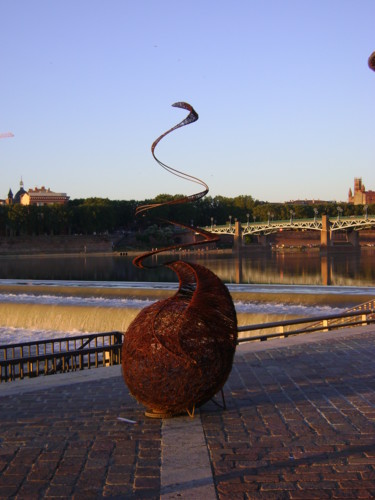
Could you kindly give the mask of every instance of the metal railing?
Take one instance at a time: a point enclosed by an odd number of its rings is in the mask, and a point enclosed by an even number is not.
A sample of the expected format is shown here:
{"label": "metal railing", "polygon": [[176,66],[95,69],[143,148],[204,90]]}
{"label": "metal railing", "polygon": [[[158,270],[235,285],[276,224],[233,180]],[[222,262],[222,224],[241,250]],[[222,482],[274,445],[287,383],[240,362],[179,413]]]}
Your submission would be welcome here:
{"label": "metal railing", "polygon": [[[119,331],[59,338],[4,345],[0,345],[0,382],[7,382],[28,377],[33,377],[58,373],[116,365],[121,363],[121,352],[124,334]],[[324,316],[318,316],[258,324],[239,326],[238,333],[271,330],[271,332],[238,339],[238,344],[253,341],[264,341],[275,338],[281,338],[301,334],[305,334],[320,331],[328,331],[345,327],[362,326],[375,323],[375,301],[370,301],[344,313]]]}
{"label": "metal railing", "polygon": [[[346,310],[346,313],[350,313],[355,312],[360,313],[367,312],[368,314],[368,319],[374,318],[373,317],[375,309],[375,299],[364,303],[360,304],[352,308]],[[329,324],[332,328],[333,325],[340,325],[340,324],[345,322],[345,317],[343,318],[340,317],[330,320]],[[319,322],[307,328],[310,330],[310,328],[317,326],[324,326],[321,320]]]}
{"label": "metal railing", "polygon": [[46,375],[71,371],[94,368],[101,366],[109,366],[121,363],[122,332],[114,332],[100,333],[27,342],[4,345],[0,345],[0,383],[28,377],[35,377],[42,374]]}
{"label": "metal railing", "polygon": [[[328,331],[345,327],[364,326],[375,322],[375,309],[371,309],[360,312],[359,310],[351,311],[339,314],[320,316],[275,322],[251,325],[247,325],[238,327],[238,332],[266,330],[272,329],[278,331],[262,335],[256,335],[249,337],[239,338],[238,343],[253,341],[265,341],[274,338],[284,338],[292,335],[305,334],[320,331]],[[293,326],[304,325],[303,328],[293,329]],[[307,322],[312,324],[306,327]]]}

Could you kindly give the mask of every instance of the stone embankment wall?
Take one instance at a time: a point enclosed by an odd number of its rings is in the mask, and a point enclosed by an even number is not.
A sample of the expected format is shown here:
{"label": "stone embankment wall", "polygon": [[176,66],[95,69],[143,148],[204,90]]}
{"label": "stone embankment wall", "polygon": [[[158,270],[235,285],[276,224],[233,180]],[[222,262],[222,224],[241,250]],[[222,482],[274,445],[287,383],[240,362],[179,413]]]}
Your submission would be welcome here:
{"label": "stone embankment wall", "polygon": [[[0,237],[0,255],[14,255],[76,253],[108,253],[113,251],[117,243],[123,241],[122,236],[100,235],[93,235],[89,236],[81,235],[73,235],[71,236],[30,236]],[[320,242],[320,233],[317,231],[296,232],[292,231],[283,231],[269,236],[269,243],[273,245],[298,246],[319,246]],[[375,231],[360,231],[360,246],[375,246]],[[345,240],[344,234],[334,236],[336,241]],[[130,237],[125,241],[128,245],[133,242],[136,249],[136,241],[132,242]],[[228,236],[228,244],[232,244],[232,238]],[[254,242],[248,247],[254,246]],[[225,240],[225,236],[221,239]]]}
{"label": "stone embankment wall", "polygon": [[113,244],[113,239],[109,236],[95,236],[73,235],[71,236],[29,236],[7,237],[0,237],[0,255],[16,255],[66,253],[103,253],[112,252]]}
{"label": "stone embankment wall", "polygon": [[[297,246],[320,246],[320,231],[283,231],[269,235],[269,242],[274,245]],[[359,232],[359,244],[362,246],[371,245],[375,245],[375,230],[364,231],[364,230]],[[345,232],[334,232],[333,237],[333,241],[337,243],[343,243],[347,240]]]}

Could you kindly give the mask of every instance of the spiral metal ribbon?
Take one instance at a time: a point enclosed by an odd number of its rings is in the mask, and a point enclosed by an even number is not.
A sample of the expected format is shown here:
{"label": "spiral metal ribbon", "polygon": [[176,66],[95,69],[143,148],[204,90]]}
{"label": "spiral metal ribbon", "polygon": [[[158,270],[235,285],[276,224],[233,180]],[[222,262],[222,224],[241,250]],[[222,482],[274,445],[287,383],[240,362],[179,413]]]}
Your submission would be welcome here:
{"label": "spiral metal ribbon", "polygon": [[[185,102],[176,102],[171,106],[185,109],[189,112],[188,116],[182,121],[159,136],[153,143],[151,147],[151,151],[154,158],[159,165],[170,173],[183,179],[194,183],[204,188],[203,191],[176,199],[160,203],[140,205],[136,210],[136,215],[144,214],[153,209],[164,206],[182,204],[196,201],[202,198],[208,193],[209,189],[206,183],[197,177],[190,175],[171,167],[161,161],[156,157],[155,152],[156,147],[163,138],[175,130],[198,120],[199,116],[192,106]],[[179,248],[185,248],[197,245],[201,245],[207,243],[211,243],[219,241],[218,237],[200,228],[194,226],[190,226],[174,221],[159,218],[158,220],[167,223],[183,228],[187,229],[204,237],[203,241],[174,245],[150,251],[140,255],[133,260],[133,264],[137,267],[142,268],[146,268],[153,267],[142,264],[144,260],[153,255]]]}

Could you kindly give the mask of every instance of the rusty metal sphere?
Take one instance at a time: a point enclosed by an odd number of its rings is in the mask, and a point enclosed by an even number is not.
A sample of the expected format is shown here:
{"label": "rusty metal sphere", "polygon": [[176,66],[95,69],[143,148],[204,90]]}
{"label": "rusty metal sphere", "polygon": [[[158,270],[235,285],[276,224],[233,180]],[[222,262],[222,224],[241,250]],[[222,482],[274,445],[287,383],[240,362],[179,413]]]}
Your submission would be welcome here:
{"label": "rusty metal sphere", "polygon": [[150,416],[165,417],[187,412],[192,415],[195,408],[209,400],[223,387],[231,371],[237,340],[237,323],[236,314],[232,299],[226,287],[214,273],[202,266],[182,261],[175,261],[165,265],[177,273],[180,283],[179,290],[173,297],[159,301],[143,309],[133,321],[126,332],[122,352],[122,365],[124,379],[132,395],[147,408],[146,414]]}

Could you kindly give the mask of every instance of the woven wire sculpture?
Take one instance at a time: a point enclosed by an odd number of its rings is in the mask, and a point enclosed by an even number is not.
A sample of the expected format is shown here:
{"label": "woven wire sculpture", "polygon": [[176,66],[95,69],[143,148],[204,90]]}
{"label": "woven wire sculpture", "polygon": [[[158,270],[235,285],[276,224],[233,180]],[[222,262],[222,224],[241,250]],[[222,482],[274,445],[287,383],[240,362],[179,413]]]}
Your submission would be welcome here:
{"label": "woven wire sculpture", "polygon": [[[122,352],[122,365],[124,379],[132,395],[147,408],[146,415],[154,417],[165,417],[185,413],[194,414],[195,408],[210,400],[224,385],[231,371],[237,340],[237,319],[232,299],[227,288],[213,272],[198,264],[178,260],[162,264],[177,273],[180,287],[174,296],[157,302],[143,309],[133,321],[126,332]],[[202,192],[163,203],[138,206],[136,214],[144,213],[157,207],[195,201],[206,195],[209,187],[201,180],[177,170],[161,162],[155,155],[155,149],[160,140],[173,131],[198,119],[198,115],[189,103],[179,102],[172,106],[188,110],[189,114],[184,120],[164,133],[152,143],[151,151],[158,164],[173,174],[200,185],[204,188]],[[163,221],[195,231],[204,237],[204,241],[169,247],[144,253],[133,260],[134,265],[141,268],[147,268],[143,261],[153,255],[168,250],[217,241],[217,237],[199,228],[189,226],[173,221]]]}
{"label": "woven wire sculpture", "polygon": [[371,70],[375,71],[375,50],[370,56],[368,60],[368,64],[370,69],[373,69]]}

